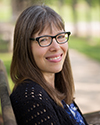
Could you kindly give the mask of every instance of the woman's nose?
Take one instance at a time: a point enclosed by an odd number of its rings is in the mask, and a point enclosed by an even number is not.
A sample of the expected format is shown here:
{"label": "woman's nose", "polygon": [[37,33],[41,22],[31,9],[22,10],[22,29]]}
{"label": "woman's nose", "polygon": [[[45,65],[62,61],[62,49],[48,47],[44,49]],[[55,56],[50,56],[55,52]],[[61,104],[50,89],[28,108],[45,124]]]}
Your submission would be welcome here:
{"label": "woman's nose", "polygon": [[52,44],[50,46],[50,51],[56,51],[60,49],[60,43],[59,45],[54,37],[52,40]]}

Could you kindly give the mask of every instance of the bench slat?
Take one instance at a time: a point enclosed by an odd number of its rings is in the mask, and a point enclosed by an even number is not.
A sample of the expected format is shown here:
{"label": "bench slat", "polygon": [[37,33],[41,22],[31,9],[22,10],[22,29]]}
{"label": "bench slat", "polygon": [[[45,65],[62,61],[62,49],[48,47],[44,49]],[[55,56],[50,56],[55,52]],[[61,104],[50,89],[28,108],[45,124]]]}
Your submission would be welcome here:
{"label": "bench slat", "polygon": [[17,125],[15,117],[13,111],[10,100],[9,96],[11,92],[10,91],[10,90],[8,82],[6,70],[4,66],[2,61],[0,59],[0,94],[1,102],[2,112],[3,122],[4,120],[4,125]]}
{"label": "bench slat", "polygon": [[84,116],[86,119],[88,123],[88,124],[93,125],[100,125],[100,111],[96,111],[98,112],[95,112],[84,114]]}

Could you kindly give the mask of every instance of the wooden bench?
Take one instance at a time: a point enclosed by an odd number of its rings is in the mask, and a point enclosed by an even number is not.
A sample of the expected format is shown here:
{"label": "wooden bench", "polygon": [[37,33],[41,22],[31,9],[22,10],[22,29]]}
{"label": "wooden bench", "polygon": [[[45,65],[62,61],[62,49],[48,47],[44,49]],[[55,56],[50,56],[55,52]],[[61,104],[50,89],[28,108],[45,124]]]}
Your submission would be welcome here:
{"label": "wooden bench", "polygon": [[100,111],[96,111],[98,112],[95,112],[84,114],[84,116],[86,119],[86,120],[89,124],[90,125],[100,125]]}
{"label": "wooden bench", "polygon": [[[1,100],[2,114],[3,119],[4,123],[4,125],[17,125],[15,117],[13,111],[10,100],[9,96],[11,92],[9,86],[7,76],[6,70],[2,61],[0,59],[0,96]],[[84,114],[84,116],[89,125],[100,125],[100,111],[99,111],[97,112],[96,112]]]}
{"label": "wooden bench", "polygon": [[2,114],[4,125],[17,125],[15,117],[13,111],[10,100],[9,96],[11,92],[10,91],[9,85],[8,82],[6,70],[2,61],[0,59],[0,96],[1,102]]}

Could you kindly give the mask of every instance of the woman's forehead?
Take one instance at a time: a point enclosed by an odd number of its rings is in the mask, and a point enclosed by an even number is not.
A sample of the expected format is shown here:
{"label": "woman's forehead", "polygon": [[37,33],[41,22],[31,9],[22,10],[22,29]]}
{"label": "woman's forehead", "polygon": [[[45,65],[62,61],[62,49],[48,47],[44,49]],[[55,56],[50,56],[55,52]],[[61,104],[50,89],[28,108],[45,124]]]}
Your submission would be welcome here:
{"label": "woman's forehead", "polygon": [[52,23],[50,24],[45,25],[45,26],[42,30],[38,31],[38,35],[40,35],[44,32],[48,31],[50,34],[54,32],[52,31],[58,31],[65,30],[63,28],[56,25]]}

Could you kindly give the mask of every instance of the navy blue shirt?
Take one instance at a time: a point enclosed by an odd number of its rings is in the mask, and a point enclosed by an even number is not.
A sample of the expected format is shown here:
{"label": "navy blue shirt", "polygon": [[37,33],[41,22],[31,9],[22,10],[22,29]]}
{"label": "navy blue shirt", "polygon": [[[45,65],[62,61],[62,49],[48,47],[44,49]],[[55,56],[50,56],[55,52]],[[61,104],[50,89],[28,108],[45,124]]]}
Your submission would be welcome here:
{"label": "navy blue shirt", "polygon": [[64,100],[62,100],[62,103],[66,112],[69,114],[70,118],[76,120],[76,124],[74,125],[86,125],[84,121],[82,116],[77,109],[77,108],[74,104],[74,103],[69,104],[71,105],[66,104]]}

